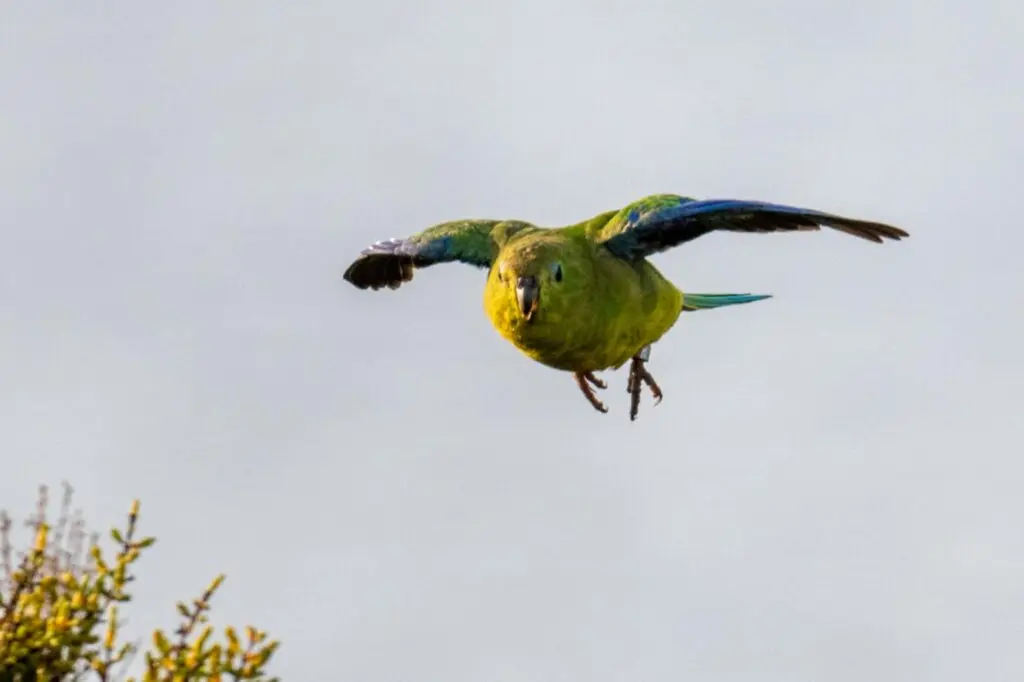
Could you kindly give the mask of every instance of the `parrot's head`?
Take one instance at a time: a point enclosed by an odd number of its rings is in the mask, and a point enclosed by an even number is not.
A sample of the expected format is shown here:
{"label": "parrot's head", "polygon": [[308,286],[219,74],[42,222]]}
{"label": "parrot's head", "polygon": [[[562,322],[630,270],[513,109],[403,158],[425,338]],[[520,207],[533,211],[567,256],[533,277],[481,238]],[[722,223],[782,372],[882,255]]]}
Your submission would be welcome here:
{"label": "parrot's head", "polygon": [[511,244],[502,250],[495,262],[490,275],[491,295],[505,308],[507,321],[517,327],[543,325],[563,319],[569,314],[573,297],[571,292],[574,267],[569,246],[556,239],[535,239]]}

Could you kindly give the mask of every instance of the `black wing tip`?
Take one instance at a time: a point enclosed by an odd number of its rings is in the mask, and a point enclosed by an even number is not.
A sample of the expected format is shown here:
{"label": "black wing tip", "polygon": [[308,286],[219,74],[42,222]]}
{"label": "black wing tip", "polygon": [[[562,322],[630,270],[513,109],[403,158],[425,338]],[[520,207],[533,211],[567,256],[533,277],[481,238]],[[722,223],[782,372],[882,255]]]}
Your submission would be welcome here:
{"label": "black wing tip", "polygon": [[359,258],[354,261],[344,272],[342,278],[361,290],[371,289],[375,291],[384,288],[397,289],[404,283],[412,280],[414,271],[413,258],[406,256],[397,256],[368,250]]}
{"label": "black wing tip", "polygon": [[820,214],[818,215],[773,215],[769,217],[752,219],[746,227],[748,231],[766,232],[787,231],[818,231],[823,226],[876,243],[882,243],[887,240],[897,241],[910,236],[905,230],[884,223]]}
{"label": "black wing tip", "polygon": [[908,232],[900,228],[881,223],[859,222],[855,224],[830,224],[832,228],[879,244],[883,243],[887,240],[895,241],[899,241],[910,236]]}
{"label": "black wing tip", "polygon": [[[883,243],[887,240],[897,241],[910,236],[908,232],[900,228],[884,223],[841,216],[808,209],[801,209],[780,211],[770,206],[767,210],[756,210],[746,215],[741,225],[730,226],[726,228],[739,231],[758,232],[817,231],[823,226],[876,243]],[[739,213],[743,213],[743,209],[737,209]]]}
{"label": "black wing tip", "polygon": [[885,225],[887,231],[886,235],[890,240],[897,241],[910,237],[910,233],[907,231],[893,226]]}

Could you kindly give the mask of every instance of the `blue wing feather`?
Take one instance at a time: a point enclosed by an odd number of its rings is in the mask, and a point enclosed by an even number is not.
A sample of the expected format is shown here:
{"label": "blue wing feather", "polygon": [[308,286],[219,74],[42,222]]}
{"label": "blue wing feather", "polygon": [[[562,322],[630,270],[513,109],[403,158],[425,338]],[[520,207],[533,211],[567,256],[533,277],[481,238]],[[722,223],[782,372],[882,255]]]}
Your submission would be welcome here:
{"label": "blue wing feather", "polygon": [[599,240],[619,257],[631,259],[643,257],[662,251],[716,230],[743,232],[809,231],[825,226],[874,242],[882,242],[884,238],[897,240],[910,235],[901,229],[885,224],[849,218],[816,210],[760,201],[729,199],[712,199],[700,200],[674,195],[665,194],[646,197],[624,208],[601,229]]}

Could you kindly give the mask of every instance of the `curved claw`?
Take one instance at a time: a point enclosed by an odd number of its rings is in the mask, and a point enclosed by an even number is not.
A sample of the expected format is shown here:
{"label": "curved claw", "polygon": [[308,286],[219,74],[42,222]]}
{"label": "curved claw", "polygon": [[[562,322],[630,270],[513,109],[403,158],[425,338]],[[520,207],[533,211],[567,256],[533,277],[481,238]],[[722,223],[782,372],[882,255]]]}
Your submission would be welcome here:
{"label": "curved claw", "polygon": [[655,400],[655,405],[659,404],[663,398],[663,393],[651,374],[642,365],[639,369],[639,375],[641,380],[650,388],[652,395]]}
{"label": "curved claw", "polygon": [[650,389],[656,406],[663,400],[663,393],[651,374],[643,365],[650,356],[650,346],[641,350],[633,359],[631,363],[629,377],[627,384],[627,390],[631,397],[630,406],[630,420],[634,422],[638,413],[642,385],[646,384]]}
{"label": "curved claw", "polygon": [[603,381],[599,380],[590,373],[574,373],[573,376],[580,389],[591,404],[596,410],[603,413],[607,413],[608,409],[596,396],[593,389],[589,383],[592,382],[601,389],[606,387]]}
{"label": "curved claw", "polygon": [[593,372],[588,372],[583,374],[584,379],[597,388],[602,390],[607,388],[607,383],[594,375]]}

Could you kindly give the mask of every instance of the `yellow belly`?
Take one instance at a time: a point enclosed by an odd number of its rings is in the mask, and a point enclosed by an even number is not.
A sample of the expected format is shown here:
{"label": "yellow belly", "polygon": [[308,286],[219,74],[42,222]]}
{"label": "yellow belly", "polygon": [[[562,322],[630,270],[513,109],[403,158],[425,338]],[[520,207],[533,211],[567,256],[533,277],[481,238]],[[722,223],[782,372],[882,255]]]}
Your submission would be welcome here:
{"label": "yellow belly", "polygon": [[519,312],[510,290],[493,277],[489,279],[484,300],[485,310],[492,323],[502,336],[535,361],[557,369],[575,372],[599,371],[620,366],[629,360],[646,345],[656,342],[673,326],[681,313],[682,293],[647,262],[631,264],[601,252],[593,258],[592,272],[587,282],[574,282],[572,287],[542,289],[539,309],[533,321],[527,323]]}

